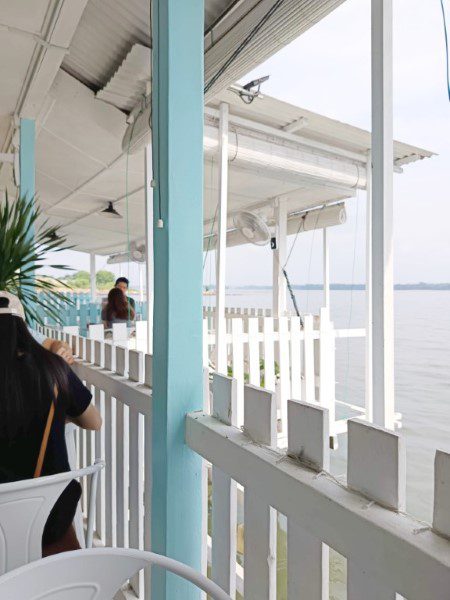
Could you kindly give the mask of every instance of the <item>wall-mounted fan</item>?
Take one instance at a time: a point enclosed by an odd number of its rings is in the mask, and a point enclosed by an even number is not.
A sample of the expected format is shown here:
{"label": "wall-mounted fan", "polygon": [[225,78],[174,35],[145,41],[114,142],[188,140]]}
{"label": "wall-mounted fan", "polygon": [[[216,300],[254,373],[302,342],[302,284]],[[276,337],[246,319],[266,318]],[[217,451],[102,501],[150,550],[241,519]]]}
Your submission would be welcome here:
{"label": "wall-mounted fan", "polygon": [[144,263],[146,259],[146,247],[145,243],[138,245],[134,242],[130,243],[130,251],[114,254],[109,256],[107,260],[107,264],[118,264],[126,262]]}
{"label": "wall-mounted fan", "polygon": [[268,244],[271,239],[271,233],[269,228],[264,219],[255,213],[248,211],[240,211],[234,215],[233,220],[235,226],[247,241],[258,246],[263,246]]}

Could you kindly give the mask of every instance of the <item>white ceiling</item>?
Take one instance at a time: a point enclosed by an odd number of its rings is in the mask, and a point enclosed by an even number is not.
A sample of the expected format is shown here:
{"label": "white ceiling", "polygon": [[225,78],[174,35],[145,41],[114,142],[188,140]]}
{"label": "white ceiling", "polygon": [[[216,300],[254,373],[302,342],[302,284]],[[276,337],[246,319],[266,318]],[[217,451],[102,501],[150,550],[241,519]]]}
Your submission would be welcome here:
{"label": "white ceiling", "polygon": [[[92,91],[65,72],[60,71],[48,95],[48,107],[45,122],[39,124],[37,142],[37,172],[36,185],[40,202],[51,222],[63,224],[71,242],[83,250],[105,253],[123,249],[127,242],[127,219],[117,220],[108,219],[98,214],[110,199],[125,218],[128,204],[128,225],[131,240],[142,240],[144,236],[144,152],[122,157],[121,140],[126,128],[126,115],[115,107],[98,99]],[[337,122],[268,97],[246,106],[234,93],[224,92],[221,97],[230,103],[232,115],[245,116],[280,130],[288,123],[302,116],[308,115],[309,125],[297,133],[300,141],[302,137],[322,143],[333,143],[336,149],[342,148],[364,153],[370,145],[370,135],[362,130]],[[339,193],[331,186],[313,186],[309,181],[292,183],[285,178],[271,177],[263,170],[244,170],[231,162],[229,178],[229,212],[269,202],[276,197],[288,195],[290,212],[337,200],[352,194],[351,190],[346,194]],[[218,176],[216,160],[208,158],[205,162],[204,211],[205,231],[209,231],[209,222],[215,214],[218,197]],[[395,147],[396,156],[430,156],[428,152],[398,142]]]}
{"label": "white ceiling", "polygon": [[[149,55],[145,49],[149,43],[148,0],[0,0],[0,23],[10,28],[0,30],[0,144],[11,133],[11,115],[18,113],[37,118],[36,185],[38,200],[50,222],[63,225],[71,243],[82,250],[108,254],[125,248],[128,239],[127,224],[131,241],[144,239],[144,153],[122,156],[121,141],[127,126],[124,109],[128,111],[142,90],[143,66]],[[211,101],[210,106],[217,106],[220,99],[230,103],[231,117],[244,117],[282,132],[287,125],[304,116],[308,125],[298,133],[298,144],[312,142],[334,145],[337,149],[363,153],[370,147],[370,133],[267,97],[247,105],[234,93],[225,91]],[[351,190],[339,191],[328,185],[312,185],[310,181],[292,180],[282,176],[272,177],[263,169],[245,169],[231,161],[229,180],[229,211],[256,206],[283,195],[288,195],[290,212],[341,199],[352,194]],[[273,43],[284,44],[295,32],[305,29],[343,0],[319,0],[314,4],[306,0],[292,8],[293,22],[287,35],[283,21],[283,35]],[[252,7],[266,5],[267,1],[246,0],[237,4],[227,22],[230,28],[227,34],[223,20],[217,26],[217,36],[227,42],[222,61],[240,39],[235,30],[253,16]],[[205,161],[204,218],[207,233],[216,210],[218,195],[217,162],[209,157]],[[207,27],[216,20],[232,0],[206,0]],[[395,147],[396,158],[415,160],[431,154],[414,147],[397,143]],[[98,213],[111,200],[125,219],[111,221]],[[11,180],[11,166],[4,163],[0,169],[0,187]],[[37,43],[34,34],[56,46],[49,48]],[[207,32],[209,49],[215,53],[218,49]],[[26,97],[21,93],[31,81],[32,85]],[[69,54],[60,49],[71,46]],[[240,66],[247,65],[248,56]]]}

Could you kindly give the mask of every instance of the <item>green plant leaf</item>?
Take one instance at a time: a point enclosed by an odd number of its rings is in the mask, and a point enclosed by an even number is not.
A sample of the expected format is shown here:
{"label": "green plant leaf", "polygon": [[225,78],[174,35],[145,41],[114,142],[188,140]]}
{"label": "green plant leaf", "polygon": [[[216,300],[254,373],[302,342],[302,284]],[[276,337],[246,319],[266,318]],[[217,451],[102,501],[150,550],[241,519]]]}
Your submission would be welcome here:
{"label": "green plant leaf", "polygon": [[[44,313],[61,323],[61,306],[74,303],[59,290],[71,288],[67,283],[56,278],[50,280],[42,277],[40,270],[44,267],[65,270],[72,270],[68,266],[59,264],[45,265],[45,261],[50,253],[74,248],[67,244],[67,239],[58,226],[49,225],[48,219],[44,219],[38,206],[21,197],[11,203],[7,195],[0,207],[0,290],[8,291],[18,296],[24,306],[27,321],[42,323],[41,311],[36,310],[41,307]],[[34,236],[29,233],[35,231]]]}

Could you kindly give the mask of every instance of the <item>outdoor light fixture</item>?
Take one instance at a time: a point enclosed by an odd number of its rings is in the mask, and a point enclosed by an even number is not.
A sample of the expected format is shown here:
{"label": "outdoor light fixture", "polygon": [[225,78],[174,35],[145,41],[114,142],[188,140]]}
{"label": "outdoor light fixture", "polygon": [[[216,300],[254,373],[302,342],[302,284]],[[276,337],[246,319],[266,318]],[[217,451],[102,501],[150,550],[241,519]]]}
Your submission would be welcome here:
{"label": "outdoor light fixture", "polygon": [[122,214],[121,216],[115,209],[111,200],[110,202],[109,200],[108,205],[105,209],[101,210],[100,214],[106,217],[111,218],[122,218]]}
{"label": "outdoor light fixture", "polygon": [[246,84],[240,89],[236,90],[240,97],[244,102],[248,104],[252,103],[254,99],[260,95],[260,89],[262,84],[268,80],[270,76],[268,75],[251,81]]}

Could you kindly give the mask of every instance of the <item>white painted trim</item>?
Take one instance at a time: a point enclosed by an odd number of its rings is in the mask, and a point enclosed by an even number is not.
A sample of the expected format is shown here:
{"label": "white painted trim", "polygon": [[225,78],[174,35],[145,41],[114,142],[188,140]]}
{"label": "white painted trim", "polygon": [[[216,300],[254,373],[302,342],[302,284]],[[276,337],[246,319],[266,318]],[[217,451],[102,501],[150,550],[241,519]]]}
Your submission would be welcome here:
{"label": "white painted trim", "polygon": [[330,260],[329,247],[328,232],[327,228],[323,228],[322,232],[323,238],[323,307],[330,309]]}
{"label": "white painted trim", "polygon": [[276,222],[276,248],[273,252],[273,296],[272,313],[274,317],[281,317],[286,315],[287,307],[287,287],[286,280],[282,272],[282,269],[286,261],[287,249],[287,209],[288,197],[276,200],[274,210]]}
{"label": "white painted trim", "polygon": [[372,0],[372,297],[373,319],[373,417],[374,423],[390,428],[394,428],[394,327],[393,304],[393,110],[393,59],[393,27],[392,0]]}
{"label": "white painted trim", "polygon": [[216,370],[220,373],[226,374],[227,362],[225,338],[226,332],[225,310],[226,276],[227,219],[228,203],[228,123],[229,107],[227,103],[221,103],[219,114],[219,145],[218,149],[219,177],[218,220],[218,235],[216,251],[216,339],[215,358]]}
{"label": "white painted trim", "polygon": [[153,192],[152,181],[153,177],[152,154],[152,148],[150,144],[145,147],[145,224],[146,266],[146,280],[147,318],[147,352],[152,354],[153,348],[153,308],[154,286],[153,246],[153,223],[154,219],[153,212]]}

